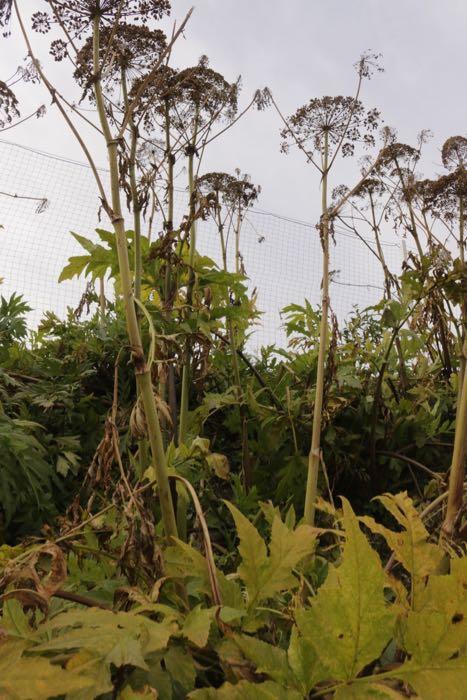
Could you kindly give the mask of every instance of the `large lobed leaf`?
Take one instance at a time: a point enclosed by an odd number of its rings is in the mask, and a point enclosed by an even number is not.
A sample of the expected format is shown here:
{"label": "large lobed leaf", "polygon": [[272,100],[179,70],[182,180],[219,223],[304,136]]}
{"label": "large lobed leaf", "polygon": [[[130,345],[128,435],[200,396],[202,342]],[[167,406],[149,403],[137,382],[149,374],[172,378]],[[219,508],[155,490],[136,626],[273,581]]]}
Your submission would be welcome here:
{"label": "large lobed leaf", "polygon": [[310,644],[319,660],[319,671],[314,681],[329,679],[351,681],[361,672],[366,665],[378,658],[391,638],[394,624],[394,615],[385,602],[384,595],[385,576],[378,555],[372,549],[361,531],[356,517],[348,501],[343,499],[343,522],[346,536],[341,565],[331,567],[329,574],[309,609],[297,610],[296,615],[298,629],[303,638]]}
{"label": "large lobed leaf", "polygon": [[273,597],[278,592],[296,587],[299,582],[293,571],[302,560],[313,552],[316,538],[316,530],[308,525],[301,525],[293,531],[277,515],[273,518],[269,548],[269,554],[265,543],[252,523],[237,509],[231,503],[226,502],[228,507],[234,519],[239,539],[239,545],[238,549],[242,560],[237,572],[245,584],[248,596],[248,603],[250,607],[259,602]]}

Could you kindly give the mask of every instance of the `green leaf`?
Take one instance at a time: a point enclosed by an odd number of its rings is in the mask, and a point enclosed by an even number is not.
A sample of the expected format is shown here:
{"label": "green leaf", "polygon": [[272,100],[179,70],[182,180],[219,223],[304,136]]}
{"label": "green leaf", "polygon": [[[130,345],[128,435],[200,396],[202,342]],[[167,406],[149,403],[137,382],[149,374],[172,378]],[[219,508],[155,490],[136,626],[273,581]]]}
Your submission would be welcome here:
{"label": "green leaf", "polygon": [[[196,675],[196,666],[192,656],[183,649],[179,647],[172,646],[164,655],[164,663],[167,670],[170,674],[174,684],[181,686],[185,694],[190,691],[195,687]],[[158,690],[160,689],[156,686]]]}
{"label": "green leaf", "polygon": [[296,617],[299,632],[313,646],[321,666],[320,679],[353,680],[367,664],[379,657],[392,635],[394,616],[386,605],[384,598],[385,577],[378,555],[372,549],[360,529],[356,516],[347,500],[342,498],[344,515],[343,520],[346,538],[343,550],[342,565],[330,567],[328,577],[313,600],[311,610],[297,610]]}
{"label": "green leaf", "polygon": [[273,646],[254,637],[246,635],[234,635],[233,639],[242,652],[245,657],[255,665],[257,673],[263,673],[269,676],[273,680],[288,687],[294,683],[294,677],[288,663],[286,652],[279,647]]}
{"label": "green leaf", "polygon": [[67,265],[65,266],[60,274],[58,281],[59,283],[64,281],[73,279],[76,276],[80,276],[86,268],[87,265],[90,259],[88,255],[83,255],[79,256],[72,256],[70,257]]}

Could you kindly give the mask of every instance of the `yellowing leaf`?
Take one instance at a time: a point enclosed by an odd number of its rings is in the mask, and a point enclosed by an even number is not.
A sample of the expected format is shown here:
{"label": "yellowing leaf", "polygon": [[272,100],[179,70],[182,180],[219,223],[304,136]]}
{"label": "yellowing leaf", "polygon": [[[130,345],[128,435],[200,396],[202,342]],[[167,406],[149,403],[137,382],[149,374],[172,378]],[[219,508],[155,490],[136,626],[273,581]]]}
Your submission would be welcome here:
{"label": "yellowing leaf", "polygon": [[428,542],[429,534],[412,502],[407,493],[403,492],[395,495],[387,494],[378,498],[384,506],[393,516],[404,529],[402,532],[395,532],[379,524],[372,517],[365,517],[359,518],[368,528],[384,537],[397,559],[411,575],[412,586],[411,597],[413,610],[417,608],[419,595],[424,586],[425,577],[438,571],[444,556],[442,551],[438,546]]}
{"label": "yellowing leaf", "polygon": [[92,608],[84,610],[70,610],[58,615],[43,626],[42,630],[56,633],[51,639],[34,647],[34,652],[82,649],[92,651],[105,660],[118,666],[129,664],[146,669],[144,655],[165,649],[173,630],[172,625],[168,622],[157,623],[143,616],[128,612],[112,613],[114,612]]}
{"label": "yellowing leaf", "polygon": [[371,682],[373,683],[356,683],[339,687],[334,696],[334,700],[402,700],[407,697],[399,693],[388,686]]}
{"label": "yellowing leaf", "polygon": [[305,525],[301,525],[295,530],[291,530],[283,523],[279,517],[274,517],[271,533],[269,567],[269,580],[266,590],[272,595],[277,592],[292,587],[297,583],[297,578],[291,573],[297,564],[313,552],[316,537],[312,527]]}
{"label": "yellowing leaf", "polygon": [[404,647],[414,660],[421,664],[429,665],[434,661],[447,660],[455,654],[462,653],[467,643],[467,590],[463,580],[454,566],[454,572],[449,575],[431,576],[425,588],[420,594],[419,599],[418,610],[409,612],[407,619],[403,625],[403,643]]}
{"label": "yellowing leaf", "polygon": [[82,650],[72,656],[68,662],[66,668],[79,674],[79,676],[88,679],[90,683],[89,687],[67,692],[67,696],[66,700],[93,700],[98,695],[110,692],[113,688],[111,677],[110,666],[92,651]]}
{"label": "yellowing leaf", "polygon": [[209,466],[214,472],[216,476],[222,479],[228,479],[229,473],[230,471],[229,462],[226,456],[222,454],[216,453],[213,453],[206,455],[206,460]]}
{"label": "yellowing leaf", "polygon": [[314,529],[306,525],[299,526],[296,530],[292,530],[275,514],[272,523],[271,539],[268,553],[265,543],[251,522],[231,504],[227,503],[235,522],[240,542],[238,550],[243,560],[238,569],[238,573],[246,585],[250,607],[262,600],[273,597],[276,593],[298,585],[298,580],[293,574],[293,570],[305,557],[313,552],[316,534]]}
{"label": "yellowing leaf", "polygon": [[287,655],[290,668],[291,668],[303,694],[306,696],[315,685],[318,679],[323,677],[322,672],[322,667],[319,661],[315,648],[309,640],[299,634],[297,627],[293,626]]}
{"label": "yellowing leaf", "polygon": [[26,657],[21,655],[24,647],[15,643],[6,642],[0,645],[0,698],[11,700],[45,700],[56,695],[60,695],[65,691],[71,691],[91,686],[92,681],[88,678],[76,674],[71,671],[64,670],[59,666],[53,665],[45,658]]}
{"label": "yellowing leaf", "polygon": [[[196,579],[196,593],[201,592],[208,596],[212,595],[207,562],[200,552],[181,540],[176,540],[175,545],[168,547],[165,551],[166,574],[169,576],[175,576],[181,578],[191,578]],[[244,602],[240,588],[235,581],[229,579],[221,572],[217,569],[217,575],[222,601],[225,605],[234,608],[240,609],[244,607]]]}
{"label": "yellowing leaf", "polygon": [[466,694],[467,662],[467,658],[465,656],[428,665],[420,664],[412,660],[404,664],[401,668],[394,672],[394,676],[409,683],[423,700],[465,700]]}
{"label": "yellowing leaf", "polygon": [[182,630],[182,634],[191,641],[198,647],[203,647],[207,645],[210,630],[216,608],[202,609],[200,605],[189,612],[185,620]]}
{"label": "yellowing leaf", "polygon": [[248,519],[236,508],[231,503],[227,502],[226,503],[234,519],[239,539],[239,546],[238,548],[242,561],[238,569],[238,573],[246,585],[249,597],[249,602],[251,606],[260,596],[264,586],[266,585],[269,573],[268,560],[266,545],[256,529]]}
{"label": "yellowing leaf", "polygon": [[288,663],[286,652],[282,649],[271,645],[256,638],[245,635],[235,635],[234,640],[242,652],[244,656],[254,664],[257,673],[262,673],[267,675],[273,680],[290,688],[294,681],[294,677]]}
{"label": "yellowing leaf", "polygon": [[218,689],[210,688],[204,688],[190,693],[188,697],[195,700],[303,700],[303,696],[299,693],[290,689],[282,687],[272,681],[256,684],[246,681],[241,681],[236,684],[226,683]]}
{"label": "yellowing leaf", "polygon": [[320,679],[353,680],[367,664],[379,657],[392,635],[394,616],[384,602],[384,574],[378,555],[371,548],[359,527],[358,521],[348,501],[343,499],[343,521],[346,537],[343,549],[342,565],[331,567],[327,578],[312,603],[311,609],[296,611],[296,618],[299,632],[313,646],[321,666]]}

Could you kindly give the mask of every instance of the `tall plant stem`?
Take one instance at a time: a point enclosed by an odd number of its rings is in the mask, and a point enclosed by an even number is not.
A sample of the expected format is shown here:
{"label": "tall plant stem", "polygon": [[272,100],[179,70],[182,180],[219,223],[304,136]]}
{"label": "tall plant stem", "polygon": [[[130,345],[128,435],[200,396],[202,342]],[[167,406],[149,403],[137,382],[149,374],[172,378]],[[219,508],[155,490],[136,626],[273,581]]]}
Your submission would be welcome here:
{"label": "tall plant stem", "polygon": [[[170,103],[167,97],[165,103],[165,139],[167,166],[167,200],[166,229],[167,235],[172,236],[174,224],[174,167],[175,159],[172,150],[172,144],[170,128]],[[167,383],[161,380],[159,386],[159,392],[164,401],[166,398],[166,388],[168,383],[168,397],[169,408],[172,419],[172,424],[170,431],[172,437],[177,436],[177,400],[175,382],[175,369],[172,363],[168,364],[167,379]],[[173,289],[173,279],[171,263],[170,259],[166,259],[166,264],[164,280],[164,293],[165,317],[168,322],[171,316],[173,299],[176,289]]]}
{"label": "tall plant stem", "polygon": [[417,226],[411,196],[405,183],[403,174],[397,158],[395,158],[396,169],[401,183],[401,187],[408,207],[410,220],[411,224],[411,233],[416,245],[419,256],[421,262],[423,258],[423,252],[418,235]]}
{"label": "tall plant stem", "polygon": [[[386,294],[389,301],[391,300],[392,296],[391,284],[395,280],[388,268],[381,243],[379,232],[379,227],[376,218],[375,207],[371,191],[369,195],[371,210],[371,222],[375,238],[375,242],[377,247],[378,256],[382,267],[385,281]],[[401,383],[404,388],[407,387],[407,376],[402,347],[399,335],[397,335],[395,341],[399,363],[399,372]]]}
{"label": "tall plant stem", "polygon": [[[235,330],[233,322],[230,318],[227,323],[228,340],[231,351],[233,375],[236,387],[237,399],[239,403],[239,416],[241,431],[242,457],[242,469],[244,480],[244,487],[247,492],[253,484],[253,477],[251,465],[248,436],[248,418],[244,403],[244,394],[242,386],[238,357],[238,353]],[[239,263],[240,259],[239,242],[242,217],[241,216],[241,203],[239,200],[237,224],[235,231],[235,265],[237,275],[240,267]],[[220,211],[219,203],[218,201],[217,212],[217,224],[220,235],[224,270],[227,273],[227,251]]]}
{"label": "tall plant stem", "polygon": [[453,452],[450,473],[446,514],[442,529],[442,535],[446,537],[451,537],[454,533],[456,524],[456,520],[463,503],[463,487],[465,468],[466,445],[467,431],[467,372],[464,372],[460,402],[457,409],[456,424]]}
{"label": "tall plant stem", "polygon": [[[461,339],[462,343],[458,377],[459,385],[457,402],[455,435],[449,482],[447,508],[442,530],[443,536],[450,537],[454,534],[456,519],[463,502],[463,484],[465,472],[465,464],[467,453],[467,373],[466,369],[467,355],[467,289],[464,289],[461,312],[462,327],[461,332]],[[459,231],[460,259],[463,269],[465,268],[464,231],[464,202],[462,196],[459,203],[460,219]],[[465,284],[465,277],[462,281],[463,288]]]}
{"label": "tall plant stem", "polygon": [[[133,212],[134,232],[134,294],[136,299],[141,299],[142,274],[141,226],[141,209],[138,192],[136,173],[136,158],[138,135],[138,131],[134,121],[133,116],[131,116],[128,123],[131,134],[131,140],[129,160],[128,167],[129,165],[130,187]],[[126,75],[126,71],[122,68],[122,88],[125,110],[128,110],[129,104]]]}
{"label": "tall plant stem", "polygon": [[329,156],[328,135],[325,131],[324,138],[324,146],[322,184],[322,203],[321,234],[323,254],[322,293],[322,305],[315,398],[314,404],[311,446],[308,461],[308,469],[304,515],[304,519],[307,524],[314,524],[320,461],[322,415],[325,372],[325,364],[328,336],[329,286],[329,217],[327,197],[328,179],[328,162]]}
{"label": "tall plant stem", "polygon": [[[191,220],[189,256],[189,278],[187,288],[187,306],[190,312],[193,299],[193,293],[195,285],[195,275],[194,268],[196,253],[196,224],[194,218],[195,209],[194,194],[194,159],[196,151],[196,147],[198,128],[198,107],[195,113],[194,129],[188,155],[188,186],[190,202],[190,216]],[[187,433],[188,413],[190,378],[191,351],[189,342],[187,338],[185,346],[182,376],[182,383],[180,403],[179,432],[179,445],[185,442]]]}
{"label": "tall plant stem", "polygon": [[146,418],[149,441],[156,474],[163,523],[166,536],[177,537],[177,530],[168,477],[165,454],[150,372],[144,354],[134,299],[124,220],[122,213],[119,178],[118,155],[118,141],[112,135],[106,113],[100,78],[99,55],[100,31],[98,16],[93,21],[93,48],[94,90],[98,115],[106,141],[109,163],[111,187],[111,205],[108,212],[115,232],[123,299],[128,335],[132,351],[137,384],[143,403]]}

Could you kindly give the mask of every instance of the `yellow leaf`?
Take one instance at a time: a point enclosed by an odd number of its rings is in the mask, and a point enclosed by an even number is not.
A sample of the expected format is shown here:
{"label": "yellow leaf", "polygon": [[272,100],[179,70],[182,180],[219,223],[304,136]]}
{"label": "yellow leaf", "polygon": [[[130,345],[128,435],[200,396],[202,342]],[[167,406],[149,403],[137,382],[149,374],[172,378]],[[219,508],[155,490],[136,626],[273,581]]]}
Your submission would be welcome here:
{"label": "yellow leaf", "polygon": [[190,611],[185,620],[182,630],[182,634],[197,646],[202,648],[206,646],[208,639],[211,626],[216,608],[202,609],[200,605],[199,605]]}
{"label": "yellow leaf", "polygon": [[341,566],[331,566],[327,579],[312,602],[310,609],[297,610],[296,615],[298,629],[302,636],[313,646],[321,667],[319,680],[353,680],[364,667],[379,656],[391,638],[394,624],[394,614],[388,608],[384,599],[385,576],[378,555],[372,549],[360,529],[356,516],[347,500],[343,498],[343,523],[346,535]]}
{"label": "yellow leaf", "polygon": [[444,557],[443,551],[436,545],[428,542],[429,535],[412,501],[405,492],[396,495],[386,494],[377,498],[393,516],[404,529],[400,532],[396,532],[381,525],[368,515],[359,519],[372,531],[383,536],[397,559],[411,575],[412,588],[411,593],[412,608],[417,609],[419,595],[424,587],[425,577],[438,571]]}
{"label": "yellow leaf", "polygon": [[242,560],[237,572],[246,585],[250,607],[262,600],[270,598],[280,591],[292,588],[298,585],[298,579],[293,575],[293,571],[302,560],[313,552],[316,536],[315,529],[307,525],[301,525],[295,530],[291,530],[277,515],[273,516],[269,554],[263,540],[256,529],[246,517],[231,504],[227,503],[235,522],[240,541],[239,550]]}
{"label": "yellow leaf", "polygon": [[241,681],[236,684],[226,683],[218,689],[210,688],[205,688],[197,690],[189,694],[189,698],[195,700],[303,700],[303,696],[298,692],[288,688],[284,688],[271,681],[256,684],[246,681]]}
{"label": "yellow leaf", "polygon": [[51,664],[46,658],[39,658],[22,656],[24,646],[19,643],[8,641],[0,645],[0,698],[11,700],[45,700],[56,695],[60,695],[65,691],[70,692],[82,688],[91,687],[93,680]]}

